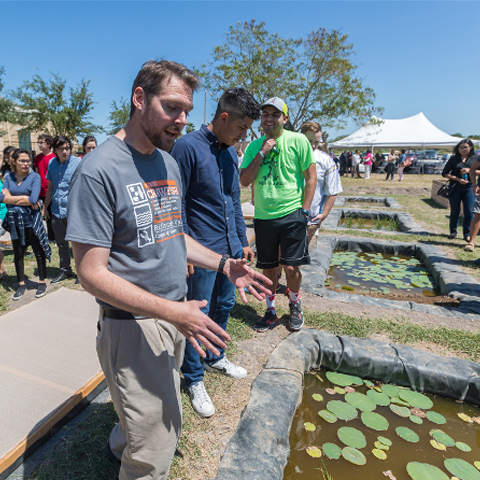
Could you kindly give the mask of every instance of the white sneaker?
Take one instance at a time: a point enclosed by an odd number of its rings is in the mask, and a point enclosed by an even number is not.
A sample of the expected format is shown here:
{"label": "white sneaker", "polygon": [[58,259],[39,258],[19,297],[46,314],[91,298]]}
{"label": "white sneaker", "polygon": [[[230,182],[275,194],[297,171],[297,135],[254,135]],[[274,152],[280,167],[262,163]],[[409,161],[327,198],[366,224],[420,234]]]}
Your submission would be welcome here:
{"label": "white sneaker", "polygon": [[196,412],[203,417],[207,418],[212,416],[215,412],[215,408],[205,388],[204,382],[201,381],[187,388],[191,401],[193,407]]}
{"label": "white sneaker", "polygon": [[235,379],[242,379],[246,377],[247,373],[246,369],[229,361],[225,355],[223,358],[212,364],[205,363],[204,366],[205,370],[224,374]]}

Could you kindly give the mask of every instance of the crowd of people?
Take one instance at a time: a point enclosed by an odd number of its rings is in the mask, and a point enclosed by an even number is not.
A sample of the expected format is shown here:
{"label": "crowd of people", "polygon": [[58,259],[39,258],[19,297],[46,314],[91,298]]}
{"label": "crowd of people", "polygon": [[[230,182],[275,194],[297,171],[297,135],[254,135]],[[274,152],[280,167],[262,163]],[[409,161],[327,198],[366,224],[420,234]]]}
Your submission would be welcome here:
{"label": "crowd of people", "polygon": [[[51,250],[50,243],[55,243],[58,248],[60,260],[60,273],[50,283],[55,284],[73,276],[69,243],[65,239],[66,232],[68,191],[71,179],[82,159],[72,155],[72,143],[69,138],[62,136],[53,137],[47,134],[43,134],[38,137],[37,142],[40,153],[32,160],[30,151],[9,146],[4,149],[1,168],[0,217],[2,224],[1,234],[10,233],[14,257],[14,262],[18,285],[11,299],[16,301],[23,297],[26,290],[24,260],[29,245],[36,259],[39,279],[35,297],[42,297],[47,293],[46,275],[46,261],[51,259]],[[96,139],[92,136],[87,136],[83,143],[83,154],[87,154],[97,146]],[[6,276],[4,254],[0,250],[0,279]]]}

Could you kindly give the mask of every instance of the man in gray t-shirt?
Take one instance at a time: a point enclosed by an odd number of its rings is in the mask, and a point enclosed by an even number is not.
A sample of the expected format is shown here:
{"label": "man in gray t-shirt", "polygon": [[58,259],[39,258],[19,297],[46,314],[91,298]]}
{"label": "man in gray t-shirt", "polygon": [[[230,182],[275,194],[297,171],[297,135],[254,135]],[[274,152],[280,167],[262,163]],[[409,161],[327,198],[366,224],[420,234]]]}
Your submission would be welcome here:
{"label": "man in gray t-shirt", "polygon": [[244,287],[260,299],[254,288],[270,293],[257,280],[269,283],[266,278],[246,266],[246,261],[219,255],[203,247],[183,232],[181,217],[181,183],[177,163],[164,150],[169,151],[175,139],[186,124],[186,116],[193,106],[192,97],[198,83],[197,77],[182,65],[167,61],[145,63],[133,84],[131,116],[126,126],[87,156],[73,178],[69,194],[67,239],[72,242],[77,270],[83,287],[96,298],[100,305],[97,339],[97,351],[120,422],[111,432],[105,453],[113,459],[121,460],[120,480],[147,479],[166,480],[181,428],[181,406],[178,370],[183,358],[185,336],[203,358],[205,354],[199,343],[218,356],[216,345],[225,348],[229,335],[201,311],[207,301],[182,301],[186,291],[186,260],[196,266],[223,272],[238,288],[242,299],[246,301]]}

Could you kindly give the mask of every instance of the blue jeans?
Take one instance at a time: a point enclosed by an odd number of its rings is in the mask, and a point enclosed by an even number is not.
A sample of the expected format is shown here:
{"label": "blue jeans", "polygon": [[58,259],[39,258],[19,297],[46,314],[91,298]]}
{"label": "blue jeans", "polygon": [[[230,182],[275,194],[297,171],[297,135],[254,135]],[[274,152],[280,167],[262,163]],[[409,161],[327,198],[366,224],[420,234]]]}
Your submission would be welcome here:
{"label": "blue jeans", "polygon": [[[204,269],[199,267],[195,267],[194,274],[187,279],[188,288],[187,299],[200,301],[206,299],[209,303],[201,310],[223,329],[226,330],[230,312],[235,303],[235,287],[225,275],[214,271]],[[188,387],[203,380],[204,374],[204,369],[200,357],[188,340],[186,344],[184,361],[181,370],[185,380],[185,385]],[[207,350],[204,362],[209,363],[213,363],[224,357],[224,350],[217,346],[217,348],[221,354],[217,357]],[[235,258],[241,258],[241,253],[235,256]]]}
{"label": "blue jeans", "polygon": [[450,224],[449,226],[451,234],[457,234],[457,229],[459,221],[461,203],[463,203],[463,236],[465,237],[470,236],[470,227],[473,217],[473,213],[472,213],[475,197],[472,186],[471,185],[467,186],[456,183],[449,199],[451,209],[450,216]]}

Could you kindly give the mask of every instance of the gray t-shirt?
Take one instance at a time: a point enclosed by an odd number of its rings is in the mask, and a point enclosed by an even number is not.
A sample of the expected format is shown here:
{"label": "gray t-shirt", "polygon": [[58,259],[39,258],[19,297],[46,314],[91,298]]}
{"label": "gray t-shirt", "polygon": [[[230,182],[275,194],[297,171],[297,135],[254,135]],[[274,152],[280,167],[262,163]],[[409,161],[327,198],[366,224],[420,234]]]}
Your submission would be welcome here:
{"label": "gray t-shirt", "polygon": [[181,215],[181,181],[177,163],[168,153],[158,150],[151,155],[143,155],[115,136],[110,138],[86,156],[73,177],[69,191],[67,240],[103,247],[110,248],[108,269],[121,277],[151,293],[170,300],[180,300],[186,293],[186,247]]}

